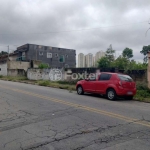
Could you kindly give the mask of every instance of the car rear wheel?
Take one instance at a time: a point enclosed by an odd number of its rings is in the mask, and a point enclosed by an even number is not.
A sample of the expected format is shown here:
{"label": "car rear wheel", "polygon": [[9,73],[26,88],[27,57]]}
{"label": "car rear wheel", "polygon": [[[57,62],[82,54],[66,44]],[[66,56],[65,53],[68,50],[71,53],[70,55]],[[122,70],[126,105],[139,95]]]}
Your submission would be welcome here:
{"label": "car rear wheel", "polygon": [[127,100],[132,100],[133,98],[133,96],[128,96],[124,98]]}
{"label": "car rear wheel", "polygon": [[82,86],[78,86],[77,88],[77,92],[79,95],[83,95],[84,93]]}
{"label": "car rear wheel", "polygon": [[116,98],[116,93],[114,89],[109,89],[108,88],[107,93],[106,95],[109,100],[115,100]]}

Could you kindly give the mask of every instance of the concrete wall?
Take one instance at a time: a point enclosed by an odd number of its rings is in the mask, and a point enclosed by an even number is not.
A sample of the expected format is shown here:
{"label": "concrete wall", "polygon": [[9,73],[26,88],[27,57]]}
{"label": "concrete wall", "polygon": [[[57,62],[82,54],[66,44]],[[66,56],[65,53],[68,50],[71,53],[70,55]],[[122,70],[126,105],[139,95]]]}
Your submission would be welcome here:
{"label": "concrete wall", "polygon": [[[50,72],[54,69],[28,69],[27,72],[27,78],[30,80],[52,80],[55,81],[51,78],[50,77]],[[63,70],[60,70],[61,74],[61,80],[65,79],[64,78],[64,74]]]}
{"label": "concrete wall", "polygon": [[7,75],[10,76],[26,76],[26,74],[25,70],[21,69],[8,69],[7,71]]}
{"label": "concrete wall", "polygon": [[30,67],[33,68],[38,68],[39,66],[42,62],[41,61],[33,60],[31,62],[33,66]]}
{"label": "concrete wall", "polygon": [[[86,70],[77,69],[73,68],[74,69],[66,69],[65,71],[61,70],[60,70],[62,75],[61,80],[76,80],[80,78],[86,78],[89,73],[95,73],[100,71],[100,70],[95,68],[93,69],[90,68]],[[27,74],[28,79],[33,80],[51,80],[49,75],[52,69],[28,69]],[[140,70],[141,71],[136,70],[138,71],[133,71],[129,73],[128,74],[135,80],[133,81],[146,82],[147,80],[147,70],[142,70],[144,71]],[[149,68],[149,84],[150,82],[150,66]]]}
{"label": "concrete wall", "polygon": [[49,75],[50,69],[28,69],[27,74],[27,78],[31,80],[50,80]]}
{"label": "concrete wall", "polygon": [[7,76],[7,62],[2,62],[4,63],[0,63],[0,75]]}
{"label": "concrete wall", "polygon": [[9,60],[12,61],[16,61],[17,57],[17,53],[16,55],[9,56]]}
{"label": "concrete wall", "polygon": [[14,61],[9,61],[7,62],[8,66],[8,69],[22,69],[26,71],[27,71],[28,68],[30,68],[30,62]]}

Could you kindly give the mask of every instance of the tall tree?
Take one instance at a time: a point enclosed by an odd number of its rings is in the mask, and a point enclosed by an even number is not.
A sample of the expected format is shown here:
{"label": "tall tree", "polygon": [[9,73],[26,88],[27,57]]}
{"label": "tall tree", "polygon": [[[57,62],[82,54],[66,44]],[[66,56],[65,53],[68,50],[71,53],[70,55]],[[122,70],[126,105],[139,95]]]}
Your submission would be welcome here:
{"label": "tall tree", "polygon": [[116,51],[112,49],[112,45],[110,45],[110,47],[106,50],[106,54],[105,55],[111,63],[113,61],[115,60],[115,55],[114,57],[115,52]]}
{"label": "tall tree", "polygon": [[1,51],[0,54],[0,56],[8,54],[7,52],[3,51]]}
{"label": "tall tree", "polygon": [[147,63],[148,60],[147,55],[147,54],[150,50],[150,45],[146,46],[143,46],[142,52],[141,50],[140,53],[144,55],[144,57],[143,62],[146,63]]}
{"label": "tall tree", "polygon": [[98,62],[98,67],[101,68],[109,68],[110,66],[110,62],[108,58],[107,57],[103,57],[99,59]]}
{"label": "tall tree", "polygon": [[118,69],[122,69],[126,70],[129,64],[129,60],[125,57],[119,56],[114,62],[114,66],[118,68]]}
{"label": "tall tree", "polygon": [[132,58],[133,56],[133,50],[129,48],[125,48],[122,53],[123,57],[127,58],[128,59]]}

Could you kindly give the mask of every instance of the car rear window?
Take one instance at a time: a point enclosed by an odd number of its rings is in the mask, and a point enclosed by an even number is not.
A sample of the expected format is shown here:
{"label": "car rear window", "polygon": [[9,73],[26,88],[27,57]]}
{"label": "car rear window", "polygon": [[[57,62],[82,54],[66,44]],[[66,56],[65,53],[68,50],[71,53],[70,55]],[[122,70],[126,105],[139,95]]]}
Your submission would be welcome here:
{"label": "car rear window", "polygon": [[125,81],[132,82],[133,80],[130,76],[126,75],[121,75],[119,74],[118,76],[120,80]]}

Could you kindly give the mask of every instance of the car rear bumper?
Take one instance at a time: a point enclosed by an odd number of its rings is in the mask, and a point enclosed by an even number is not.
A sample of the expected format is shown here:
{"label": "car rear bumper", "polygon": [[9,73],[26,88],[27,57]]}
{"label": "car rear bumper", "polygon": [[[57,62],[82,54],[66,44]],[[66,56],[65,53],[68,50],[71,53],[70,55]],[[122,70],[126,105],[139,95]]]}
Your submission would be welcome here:
{"label": "car rear bumper", "polygon": [[130,89],[118,88],[120,89],[116,91],[117,95],[120,96],[134,96],[136,93],[136,89]]}

